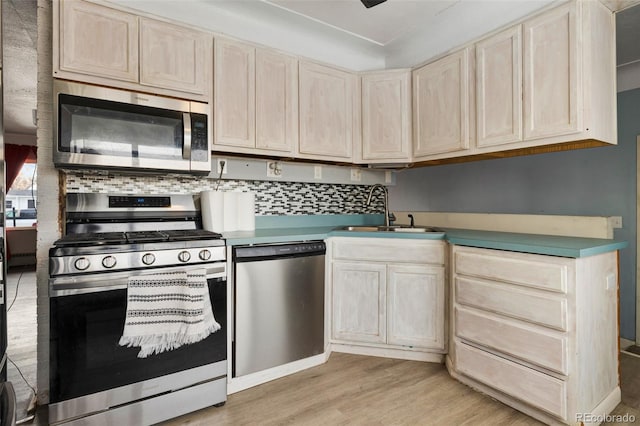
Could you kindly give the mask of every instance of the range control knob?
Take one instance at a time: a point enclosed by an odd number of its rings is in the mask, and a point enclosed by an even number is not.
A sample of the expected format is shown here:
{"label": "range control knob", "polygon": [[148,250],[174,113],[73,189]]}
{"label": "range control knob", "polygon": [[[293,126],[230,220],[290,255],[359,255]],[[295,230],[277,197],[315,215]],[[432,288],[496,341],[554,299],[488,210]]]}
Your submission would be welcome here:
{"label": "range control knob", "polygon": [[115,257],[113,256],[107,256],[102,259],[102,265],[106,268],[112,268],[116,265],[117,261]]}
{"label": "range control knob", "polygon": [[211,257],[212,256],[210,251],[206,249],[199,251],[199,259],[203,261],[208,261]]}
{"label": "range control knob", "polygon": [[142,256],[142,262],[146,265],[150,265],[154,263],[156,259],[155,260],[155,255],[151,253],[147,253]]}
{"label": "range control knob", "polygon": [[178,255],[178,260],[181,262],[185,263],[189,261],[191,257],[191,255],[188,251],[184,250],[186,251],[181,251]]}
{"label": "range control knob", "polygon": [[90,261],[86,258],[85,257],[81,257],[77,259],[76,259],[74,263],[75,268],[82,271],[88,269],[90,265]]}

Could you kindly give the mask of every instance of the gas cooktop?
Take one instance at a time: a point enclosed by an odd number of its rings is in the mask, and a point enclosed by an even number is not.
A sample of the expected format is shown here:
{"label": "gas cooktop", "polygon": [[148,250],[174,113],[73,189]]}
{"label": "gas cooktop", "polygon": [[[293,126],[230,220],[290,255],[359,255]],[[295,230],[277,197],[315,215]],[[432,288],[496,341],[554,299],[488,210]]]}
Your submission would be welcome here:
{"label": "gas cooktop", "polygon": [[193,229],[191,230],[174,230],[152,231],[114,232],[81,233],[75,234],[69,234],[58,240],[54,244],[55,247],[85,247],[142,243],[165,242],[178,242],[208,240],[215,240],[223,238],[221,234],[200,229]]}

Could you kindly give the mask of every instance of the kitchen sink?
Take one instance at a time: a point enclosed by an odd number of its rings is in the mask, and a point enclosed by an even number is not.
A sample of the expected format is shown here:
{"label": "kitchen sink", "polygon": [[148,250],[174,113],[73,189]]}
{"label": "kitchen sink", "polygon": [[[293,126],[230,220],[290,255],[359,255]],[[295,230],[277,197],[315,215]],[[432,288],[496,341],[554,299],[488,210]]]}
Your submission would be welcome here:
{"label": "kitchen sink", "polygon": [[361,232],[415,232],[422,233],[429,232],[435,233],[439,233],[444,232],[435,228],[418,226],[413,227],[405,225],[394,225],[390,226],[346,226],[336,229],[340,231]]}

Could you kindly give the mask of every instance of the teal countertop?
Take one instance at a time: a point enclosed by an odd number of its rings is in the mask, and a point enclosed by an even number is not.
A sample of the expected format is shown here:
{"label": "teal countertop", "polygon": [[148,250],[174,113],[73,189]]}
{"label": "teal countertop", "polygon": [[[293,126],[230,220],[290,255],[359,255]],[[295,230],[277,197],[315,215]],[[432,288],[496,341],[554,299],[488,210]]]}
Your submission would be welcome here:
{"label": "teal countertop", "polygon": [[445,228],[440,228],[443,233],[366,232],[343,231],[336,229],[347,225],[380,225],[383,221],[383,215],[366,215],[276,216],[256,216],[256,230],[223,233],[228,246],[277,243],[312,240],[322,240],[328,237],[341,236],[352,237],[421,239],[444,240],[457,245],[575,258],[586,257],[627,247],[627,242],[614,240],[500,232]]}
{"label": "teal countertop", "polygon": [[460,229],[444,229],[446,235],[445,239],[449,242],[456,245],[512,251],[574,258],[585,257],[621,249],[627,247],[627,242],[605,239],[570,237],[543,235],[484,231]]}

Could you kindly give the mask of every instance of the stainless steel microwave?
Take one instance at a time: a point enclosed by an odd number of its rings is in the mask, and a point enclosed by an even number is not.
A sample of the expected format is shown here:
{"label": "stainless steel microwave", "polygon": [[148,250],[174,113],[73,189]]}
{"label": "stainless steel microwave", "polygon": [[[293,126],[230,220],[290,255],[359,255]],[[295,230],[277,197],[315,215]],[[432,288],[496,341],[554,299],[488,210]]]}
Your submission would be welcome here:
{"label": "stainless steel microwave", "polygon": [[182,100],[59,80],[54,80],[54,146],[53,161],[57,168],[112,168],[124,170],[157,171],[171,171],[200,174],[208,174],[211,169],[211,157],[209,141],[209,104]]}

